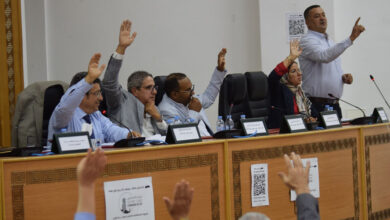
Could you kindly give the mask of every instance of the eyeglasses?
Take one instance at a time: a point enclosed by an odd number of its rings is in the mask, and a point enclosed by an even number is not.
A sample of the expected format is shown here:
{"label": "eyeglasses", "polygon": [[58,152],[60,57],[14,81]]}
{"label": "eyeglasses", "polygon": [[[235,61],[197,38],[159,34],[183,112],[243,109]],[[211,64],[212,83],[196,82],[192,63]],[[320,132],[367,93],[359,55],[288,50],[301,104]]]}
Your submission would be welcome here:
{"label": "eyeglasses", "polygon": [[175,92],[187,93],[191,93],[189,94],[193,93],[194,89],[195,89],[195,85],[193,84],[191,89],[182,91],[177,91]]}
{"label": "eyeglasses", "polygon": [[97,90],[99,91],[91,92],[87,92],[87,94],[91,94],[95,96],[97,96],[97,97],[102,95],[102,90]]}
{"label": "eyeglasses", "polygon": [[150,86],[142,87],[143,88],[151,92],[155,89],[157,92],[158,88],[158,85],[148,85]]}

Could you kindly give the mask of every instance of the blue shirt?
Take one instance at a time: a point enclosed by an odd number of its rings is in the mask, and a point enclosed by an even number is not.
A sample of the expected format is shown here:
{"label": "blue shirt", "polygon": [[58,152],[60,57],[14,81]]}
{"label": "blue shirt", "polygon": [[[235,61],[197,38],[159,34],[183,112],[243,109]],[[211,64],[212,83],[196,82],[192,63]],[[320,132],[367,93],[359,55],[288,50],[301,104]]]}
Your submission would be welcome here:
{"label": "blue shirt", "polygon": [[[86,114],[79,106],[84,96],[92,87],[92,85],[88,83],[83,79],[68,89],[61,99],[60,103],[58,104],[53,112],[49,122],[48,131],[48,140],[52,140],[53,134],[59,132],[62,128],[66,128],[68,132],[80,132],[83,124],[87,122],[83,118]],[[107,118],[100,113],[100,110],[90,114],[91,122],[95,139],[99,139],[103,142],[115,142],[119,140],[127,138],[129,132],[126,128],[122,128],[113,123]],[[52,144],[48,141],[47,145],[49,146]]]}
{"label": "blue shirt", "polygon": [[343,92],[343,85],[342,76],[344,73],[341,67],[341,60],[339,57],[348,47],[352,45],[352,41],[348,38],[336,44],[325,34],[309,30],[307,34],[301,38],[300,45],[303,51],[299,58],[300,66],[302,73],[302,88],[309,97],[317,97],[330,98],[327,93],[331,93],[336,97],[340,98]]}
{"label": "blue shirt", "polygon": [[79,212],[75,214],[74,219],[75,220],[95,220],[96,218],[96,216],[94,214],[86,212]]}

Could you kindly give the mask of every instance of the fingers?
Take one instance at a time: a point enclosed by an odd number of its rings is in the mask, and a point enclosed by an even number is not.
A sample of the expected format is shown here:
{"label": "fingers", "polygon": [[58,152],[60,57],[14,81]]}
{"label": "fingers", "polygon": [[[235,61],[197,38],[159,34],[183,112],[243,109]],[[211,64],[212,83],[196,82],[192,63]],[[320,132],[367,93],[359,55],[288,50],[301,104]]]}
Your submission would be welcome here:
{"label": "fingers", "polygon": [[278,175],[284,183],[287,183],[288,182],[288,178],[286,174],[283,172],[279,172]]}
{"label": "fingers", "polygon": [[100,59],[101,55],[100,53],[95,53],[91,58],[89,64],[89,65],[94,64],[98,64]]}
{"label": "fingers", "polygon": [[169,212],[171,210],[172,204],[172,203],[168,197],[163,197],[164,202]]}
{"label": "fingers", "polygon": [[309,176],[310,166],[311,165],[309,159],[306,163],[305,172],[306,176],[308,177]]}
{"label": "fingers", "polygon": [[290,161],[290,159],[288,155],[286,154],[284,154],[284,160],[287,168],[290,169],[292,165]]}
{"label": "fingers", "polygon": [[218,57],[225,56],[225,55],[227,52],[226,48],[222,48],[218,55]]}
{"label": "fingers", "polygon": [[355,25],[356,26],[357,26],[360,20],[360,17],[356,20]]}
{"label": "fingers", "polygon": [[103,72],[106,66],[106,64],[102,64],[100,68],[99,67],[100,72]]}

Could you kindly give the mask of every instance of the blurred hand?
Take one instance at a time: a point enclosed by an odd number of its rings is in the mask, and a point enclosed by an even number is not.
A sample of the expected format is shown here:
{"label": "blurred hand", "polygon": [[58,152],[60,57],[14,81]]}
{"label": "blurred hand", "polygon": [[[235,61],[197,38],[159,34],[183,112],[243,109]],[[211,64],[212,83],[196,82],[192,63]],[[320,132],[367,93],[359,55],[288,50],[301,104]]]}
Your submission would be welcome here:
{"label": "blurred hand", "polygon": [[99,148],[93,153],[92,154],[92,149],[88,149],[88,153],[79,163],[77,167],[77,178],[80,186],[87,187],[91,187],[94,183],[97,178],[101,175],[104,170],[107,160],[106,156],[104,155],[104,151],[100,148]]}
{"label": "blurred hand", "polygon": [[188,217],[190,210],[194,189],[189,187],[189,183],[187,181],[183,180],[182,181],[177,183],[174,189],[173,194],[173,200],[171,200],[167,197],[163,197],[163,199],[166,205],[167,209],[173,220],[179,220],[179,219]]}
{"label": "blurred hand", "polygon": [[[286,166],[288,170],[288,174],[282,173],[284,172],[279,172],[278,174],[287,187],[295,191],[297,195],[304,193],[310,193],[310,191],[308,185],[308,181],[310,165],[310,162],[308,161],[305,168],[303,166],[300,156],[295,154],[293,151],[290,156],[284,155],[284,158]],[[291,164],[290,158],[294,162]]]}

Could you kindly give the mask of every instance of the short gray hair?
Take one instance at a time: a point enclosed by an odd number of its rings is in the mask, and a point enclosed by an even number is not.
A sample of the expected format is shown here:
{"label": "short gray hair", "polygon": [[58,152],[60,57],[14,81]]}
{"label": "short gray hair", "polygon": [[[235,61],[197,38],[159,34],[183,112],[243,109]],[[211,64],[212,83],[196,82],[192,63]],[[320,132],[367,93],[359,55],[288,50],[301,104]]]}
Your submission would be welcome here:
{"label": "short gray hair", "polygon": [[134,88],[140,89],[143,83],[144,79],[148,77],[152,77],[153,78],[152,74],[149,73],[145,71],[137,71],[133,73],[128,77],[127,88],[129,93],[130,91],[131,93],[131,89]]}
{"label": "short gray hair", "polygon": [[271,220],[265,215],[260,213],[254,212],[249,212],[239,218],[239,220]]}

